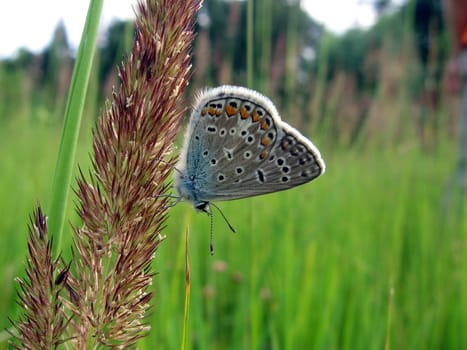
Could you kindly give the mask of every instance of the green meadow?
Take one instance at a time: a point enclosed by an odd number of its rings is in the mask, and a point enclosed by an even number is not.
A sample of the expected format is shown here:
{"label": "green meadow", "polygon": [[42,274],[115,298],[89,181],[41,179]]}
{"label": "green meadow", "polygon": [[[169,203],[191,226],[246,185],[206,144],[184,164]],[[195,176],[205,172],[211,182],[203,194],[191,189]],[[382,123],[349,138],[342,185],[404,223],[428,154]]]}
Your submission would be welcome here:
{"label": "green meadow", "polygon": [[[209,254],[210,221],[205,214],[197,213],[185,202],[171,209],[164,235],[168,236],[158,250],[153,266],[157,274],[154,279],[154,305],[149,318],[152,330],[148,338],[141,342],[141,348],[175,349],[180,347],[185,287],[185,245],[188,236],[188,252],[191,275],[191,291],[188,334],[192,349],[432,349],[461,349],[466,347],[467,297],[465,292],[467,216],[460,211],[459,198],[446,186],[454,168],[456,148],[446,140],[435,155],[422,153],[412,144],[387,150],[378,149],[322,151],[327,163],[327,172],[314,182],[286,192],[218,204],[238,232],[232,234],[218,212],[214,216],[214,257]],[[24,275],[28,216],[39,199],[46,208],[60,132],[51,126],[20,122],[3,126],[1,133],[1,213],[1,314],[14,318],[16,314],[14,277]],[[87,167],[88,137],[83,135],[79,152],[82,167]],[[2,317],[2,328],[10,326],[7,317]],[[69,236],[64,245],[71,245]]]}
{"label": "green meadow", "polygon": [[[347,72],[324,79],[320,65],[314,78],[320,82],[314,88],[320,107],[307,106],[307,111],[321,111],[320,121],[283,116],[284,120],[301,128],[320,150],[327,167],[325,174],[311,183],[283,192],[217,204],[237,232],[233,234],[220,214],[214,209],[213,226],[214,256],[209,251],[211,225],[209,216],[194,211],[190,204],[182,202],[171,208],[163,233],[167,237],[159,247],[152,265],[154,271],[152,307],[147,320],[151,328],[149,335],[138,342],[139,349],[181,349],[183,328],[187,328],[187,349],[467,349],[467,256],[467,209],[454,175],[458,158],[458,140],[446,124],[438,128],[431,140],[437,146],[426,149],[420,145],[413,119],[422,108],[409,91],[404,69],[414,63],[413,52],[393,66],[385,65],[397,57],[392,40],[385,40],[381,50],[379,81],[365,109],[371,111],[361,134],[352,141],[344,112],[352,109],[354,100],[346,100],[344,92],[350,90]],[[39,201],[47,214],[51,200],[51,190],[61,135],[62,121],[54,109],[27,90],[26,75],[10,75],[0,70],[2,90],[11,89],[8,116],[0,118],[0,269],[0,327],[6,330],[19,316],[16,277],[24,278],[27,250],[28,225],[34,207]],[[80,133],[74,175],[78,176],[78,165],[85,173],[89,169],[92,150],[91,132],[98,111],[104,107],[90,97]],[[62,254],[67,262],[71,259],[71,224],[80,224],[74,209],[76,198],[72,192],[69,203]],[[184,321],[186,289],[186,259],[190,270],[188,322]],[[277,103],[279,111],[294,109],[286,102],[294,100],[290,94]],[[437,114],[448,114],[450,100],[445,99]],[[8,333],[2,332],[0,349],[7,348]],[[375,118],[375,114],[388,118],[390,122]],[[320,61],[329,58],[325,53],[320,53]],[[91,94],[99,88],[91,86]]]}
{"label": "green meadow", "polygon": [[[466,297],[463,282],[466,276],[466,262],[463,253],[467,228],[466,216],[455,218],[458,207],[452,201],[444,209],[440,203],[452,159],[447,148],[436,157],[427,157],[413,150],[382,152],[340,152],[328,155],[328,172],[315,183],[287,192],[222,204],[222,209],[238,230],[238,234],[232,234],[217,215],[214,229],[216,253],[212,258],[208,253],[209,220],[202,215],[197,215],[184,205],[174,208],[168,227],[167,249],[161,249],[160,262],[175,257],[169,270],[164,266],[155,282],[160,300],[154,311],[155,325],[154,339],[157,344],[163,339],[162,348],[176,348],[170,329],[178,329],[179,316],[168,322],[164,315],[175,313],[169,306],[175,307],[183,295],[183,276],[184,232],[188,232],[192,283],[190,335],[201,348],[234,349],[460,349],[465,347]],[[175,274],[178,278],[163,278]]]}

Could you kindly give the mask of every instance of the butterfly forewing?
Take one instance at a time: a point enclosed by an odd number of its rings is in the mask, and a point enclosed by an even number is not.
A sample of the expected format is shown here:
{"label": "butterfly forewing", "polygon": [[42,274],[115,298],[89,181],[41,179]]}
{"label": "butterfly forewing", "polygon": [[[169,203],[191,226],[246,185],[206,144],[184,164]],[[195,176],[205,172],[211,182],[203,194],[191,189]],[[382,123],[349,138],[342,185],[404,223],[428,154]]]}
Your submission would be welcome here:
{"label": "butterfly forewing", "polygon": [[324,164],[319,152],[313,144],[296,130],[281,120],[279,114],[270,100],[256,92],[245,88],[224,86],[206,92],[198,98],[186,136],[188,140],[180,161],[181,177],[178,181],[193,195],[189,200],[203,201],[236,199],[274,192],[294,187],[312,180],[324,172]]}

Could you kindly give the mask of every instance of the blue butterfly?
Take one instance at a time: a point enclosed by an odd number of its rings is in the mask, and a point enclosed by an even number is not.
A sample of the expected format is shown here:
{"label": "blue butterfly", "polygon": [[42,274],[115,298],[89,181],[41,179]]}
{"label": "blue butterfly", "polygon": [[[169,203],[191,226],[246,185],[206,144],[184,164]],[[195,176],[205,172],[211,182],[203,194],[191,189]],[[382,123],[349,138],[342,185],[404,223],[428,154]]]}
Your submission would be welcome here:
{"label": "blue butterfly", "polygon": [[196,99],[185,137],[175,176],[175,188],[180,198],[193,203],[195,209],[210,214],[209,202],[213,201],[232,200],[285,190],[309,182],[325,172],[325,164],[319,152],[312,142],[295,129],[283,121],[274,105],[268,98],[253,90],[242,87],[226,85],[202,91]]}

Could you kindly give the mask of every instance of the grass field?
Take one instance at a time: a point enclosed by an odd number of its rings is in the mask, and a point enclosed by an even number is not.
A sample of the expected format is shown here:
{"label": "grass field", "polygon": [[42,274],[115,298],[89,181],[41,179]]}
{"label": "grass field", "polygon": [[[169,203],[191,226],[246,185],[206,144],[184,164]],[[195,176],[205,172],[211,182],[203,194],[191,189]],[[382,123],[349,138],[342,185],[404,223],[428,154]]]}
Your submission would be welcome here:
{"label": "grass field", "polygon": [[[150,336],[140,342],[140,349],[179,349],[182,331],[185,282],[185,235],[187,231],[191,274],[191,290],[187,349],[467,349],[467,296],[465,292],[467,265],[465,254],[467,231],[467,214],[456,202],[456,191],[446,191],[446,184],[454,169],[457,147],[446,140],[434,154],[421,153],[415,143],[389,149],[342,150],[332,151],[320,147],[327,164],[327,172],[313,183],[282,193],[218,204],[239,233],[232,234],[218,213],[214,219],[215,256],[209,254],[209,217],[196,213],[184,202],[172,208],[165,232],[167,239],[160,247],[153,266],[155,270],[153,308],[149,319],[152,329]],[[0,161],[1,254],[0,259],[1,282],[0,299],[1,328],[10,327],[7,317],[16,318],[14,277],[24,273],[28,216],[39,199],[47,208],[59,137],[58,127],[18,119],[0,129],[0,145],[3,151]],[[79,151],[80,164],[86,170],[89,148],[89,128],[85,127]]]}
{"label": "grass field", "polygon": [[[434,123],[430,141],[436,140],[436,149],[421,152],[416,131],[421,106],[409,84],[416,74],[410,70],[414,60],[409,41],[396,38],[407,45],[397,52],[391,52],[390,45],[381,48],[374,89],[363,98],[357,94],[351,75],[328,81],[325,67],[317,73],[313,102],[290,104],[292,120],[318,145],[328,168],[323,176],[309,184],[284,192],[217,204],[238,232],[232,233],[219,213],[214,210],[214,256],[209,255],[210,219],[206,215],[197,213],[185,202],[173,207],[163,233],[167,237],[158,248],[153,264],[154,271],[152,307],[147,320],[151,328],[149,335],[138,343],[140,349],[398,349],[467,349],[467,257],[467,211],[458,187],[447,185],[455,170],[458,148],[456,139],[447,139],[448,117]],[[23,77],[2,78],[16,98],[8,102],[17,115],[0,116],[0,233],[0,315],[0,328],[7,329],[22,314],[17,302],[15,277],[25,275],[29,218],[39,200],[47,215],[51,205],[52,185],[61,132],[59,113],[40,106],[48,104],[29,91],[22,91],[21,81],[27,87],[29,76],[26,72]],[[84,173],[88,172],[92,120],[99,112],[84,113],[77,160]],[[188,323],[184,319],[186,289],[186,245],[190,269]],[[62,255],[68,263],[71,258],[71,228],[67,223]],[[72,195],[66,222],[80,225],[73,204],[77,199]],[[151,64],[140,65],[150,73],[130,84],[161,76]],[[169,72],[184,72],[177,64],[164,70],[167,81],[189,81],[175,78]],[[96,100],[99,83],[96,78],[90,85],[91,106]],[[166,38],[165,46],[154,45],[160,52],[179,47]],[[294,35],[286,35],[289,50],[295,55]],[[172,21],[166,21],[161,33],[182,33],[177,25],[172,32],[166,30]],[[292,88],[296,68],[284,73]],[[76,90],[84,94],[85,88],[72,84],[70,95],[76,98]],[[7,332],[0,334],[0,350],[7,347]],[[125,94],[124,107],[131,109],[131,99]],[[264,38],[272,27],[264,21]],[[116,318],[95,327],[110,327]],[[144,101],[164,103],[151,95]],[[436,113],[449,115],[444,104]],[[185,326],[188,334],[185,346],[182,342]],[[355,135],[355,120],[362,124]],[[135,45],[147,51],[152,45]],[[327,66],[327,58],[323,53],[322,63]],[[254,73],[250,61],[249,77]],[[102,306],[97,297],[93,305]],[[291,98],[294,90],[286,88]],[[85,79],[87,72],[77,74]]]}

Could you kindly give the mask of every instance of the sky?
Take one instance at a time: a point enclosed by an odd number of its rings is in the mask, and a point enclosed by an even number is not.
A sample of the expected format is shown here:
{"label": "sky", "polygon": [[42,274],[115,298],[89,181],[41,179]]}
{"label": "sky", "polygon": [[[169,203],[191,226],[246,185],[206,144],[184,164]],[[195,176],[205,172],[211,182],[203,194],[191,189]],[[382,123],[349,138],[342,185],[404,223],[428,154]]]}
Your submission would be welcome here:
{"label": "sky", "polygon": [[[73,47],[79,42],[84,24],[87,9],[89,2],[81,0],[20,0],[16,1],[4,1],[0,6],[0,58],[11,56],[22,46],[34,52],[38,52],[51,41],[53,31],[59,21],[63,20],[70,40]],[[365,28],[371,26],[375,20],[375,16],[369,1],[359,0],[301,0],[302,7],[315,19],[323,24],[330,30],[336,33],[342,33],[346,30],[356,26]],[[133,0],[108,0],[104,2],[101,25],[104,29],[113,19],[128,19],[133,17],[133,5],[137,2]]]}

